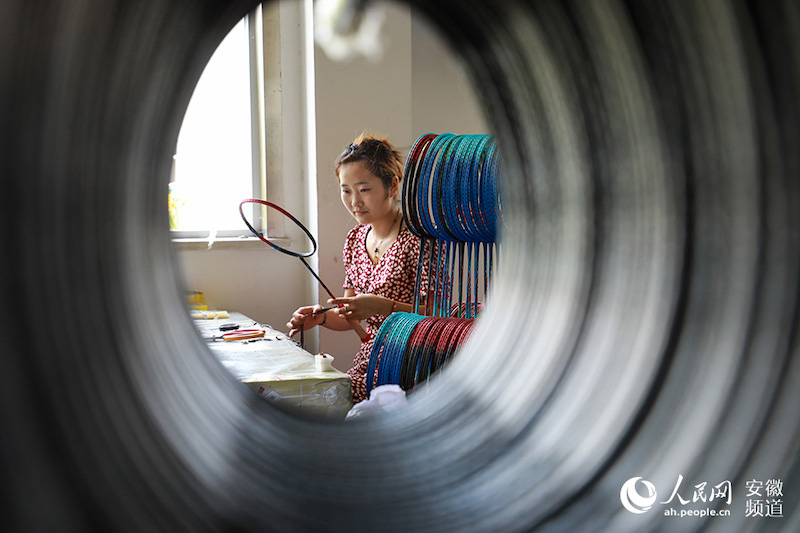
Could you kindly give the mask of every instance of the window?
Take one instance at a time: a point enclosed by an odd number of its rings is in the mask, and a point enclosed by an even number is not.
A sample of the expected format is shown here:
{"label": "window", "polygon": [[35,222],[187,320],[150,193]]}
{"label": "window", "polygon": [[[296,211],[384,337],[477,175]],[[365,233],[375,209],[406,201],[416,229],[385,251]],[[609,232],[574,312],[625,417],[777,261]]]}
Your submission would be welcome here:
{"label": "window", "polygon": [[[263,198],[282,206],[314,228],[316,224],[316,160],[314,106],[313,0],[278,0],[257,8],[235,27],[221,44],[204,71],[189,105],[178,139],[170,188],[169,207],[173,240],[191,247],[198,241],[212,243],[216,241],[251,242],[251,234],[239,217],[238,206],[242,199],[253,197]],[[254,207],[252,213],[245,213],[259,230],[287,245],[302,237],[285,228],[283,217],[271,210],[266,213]]]}
{"label": "window", "polygon": [[[174,160],[169,196],[170,227],[174,238],[214,240],[218,238],[250,236],[238,213],[238,204],[245,198],[264,197],[265,154],[263,116],[263,12],[259,7],[237,24],[220,44],[202,74],[191,99],[179,134]],[[261,221],[254,219],[257,228],[261,228]]]}

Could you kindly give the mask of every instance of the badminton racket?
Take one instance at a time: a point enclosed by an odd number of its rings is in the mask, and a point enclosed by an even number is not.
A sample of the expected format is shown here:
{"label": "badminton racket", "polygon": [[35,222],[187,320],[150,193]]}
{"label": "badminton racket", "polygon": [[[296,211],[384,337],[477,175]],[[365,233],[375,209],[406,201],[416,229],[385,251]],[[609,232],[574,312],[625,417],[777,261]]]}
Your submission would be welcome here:
{"label": "badminton racket", "polygon": [[[304,259],[313,255],[317,249],[317,245],[316,241],[308,229],[296,218],[290,213],[281,207],[275,204],[264,200],[251,198],[243,200],[239,205],[240,216],[250,231],[263,242],[279,252],[298,258],[306,268],[330,297],[332,299],[336,298],[332,292],[325,284],[319,276]],[[266,238],[262,233],[255,229],[244,214],[244,208],[245,204],[258,204],[276,210],[293,222],[307,237],[311,244],[311,250],[300,252],[282,247]],[[346,320],[358,335],[362,342],[369,340],[369,336],[362,326],[357,320],[351,318]],[[344,306],[339,303],[338,307]]]}

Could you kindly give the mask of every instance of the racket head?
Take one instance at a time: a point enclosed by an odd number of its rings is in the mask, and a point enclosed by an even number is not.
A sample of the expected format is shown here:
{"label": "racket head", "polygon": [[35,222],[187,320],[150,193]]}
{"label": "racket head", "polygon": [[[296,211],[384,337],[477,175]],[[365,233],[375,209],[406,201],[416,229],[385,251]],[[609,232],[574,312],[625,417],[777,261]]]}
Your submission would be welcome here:
{"label": "racket head", "polygon": [[[279,252],[295,257],[303,258],[312,256],[317,250],[317,242],[307,228],[296,218],[290,213],[276,204],[265,200],[253,198],[242,200],[239,205],[239,212],[242,219],[250,231],[263,242]],[[262,233],[255,229],[244,214],[244,206],[247,204],[258,204],[276,210],[293,222],[307,237],[311,244],[311,250],[306,252],[299,252],[282,247],[266,238]]]}

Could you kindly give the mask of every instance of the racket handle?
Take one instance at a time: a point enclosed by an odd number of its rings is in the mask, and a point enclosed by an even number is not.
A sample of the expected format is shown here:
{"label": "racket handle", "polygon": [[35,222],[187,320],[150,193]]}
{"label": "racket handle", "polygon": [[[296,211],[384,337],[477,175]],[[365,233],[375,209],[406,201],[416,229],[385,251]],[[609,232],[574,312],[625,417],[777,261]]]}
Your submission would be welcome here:
{"label": "racket handle", "polygon": [[350,317],[347,321],[358,335],[362,342],[369,340],[369,336],[367,333],[358,321]]}

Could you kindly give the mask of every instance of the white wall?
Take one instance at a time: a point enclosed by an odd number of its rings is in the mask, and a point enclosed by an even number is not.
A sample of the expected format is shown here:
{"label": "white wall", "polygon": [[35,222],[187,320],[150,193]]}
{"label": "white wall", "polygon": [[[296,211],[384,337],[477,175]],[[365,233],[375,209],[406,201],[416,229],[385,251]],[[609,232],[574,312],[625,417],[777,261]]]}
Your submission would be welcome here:
{"label": "white wall", "polygon": [[[341,255],[345,234],[356,223],[340,203],[337,184],[333,171],[333,162],[340,152],[362,131],[380,133],[389,137],[405,156],[416,138],[427,132],[488,133],[482,114],[453,57],[426,22],[411,16],[408,7],[388,3],[385,30],[385,52],[382,60],[376,63],[363,58],[345,62],[332,62],[318,46],[315,51],[316,121],[319,265],[321,278],[335,293],[340,294],[343,277]],[[255,319],[282,329],[292,310],[306,302],[309,275],[298,260],[262,249],[265,245],[241,250],[235,247],[207,250],[183,250],[181,254],[190,288],[204,291],[210,305],[241,311]],[[343,370],[349,369],[360,342],[353,332],[332,332],[324,329],[320,332],[319,349],[335,356],[334,366]],[[324,302],[328,297],[320,290],[319,301]]]}
{"label": "white wall", "polygon": [[[411,116],[412,93],[411,80],[411,23],[407,8],[388,5],[385,38],[387,45],[381,62],[373,62],[364,58],[343,62],[332,62],[318,46],[315,59],[316,78],[318,185],[320,232],[320,266],[322,278],[336,284],[340,293],[344,275],[341,259],[345,233],[356,223],[340,202],[338,183],[333,172],[333,161],[353,139],[363,131],[384,134],[405,153],[413,139]],[[360,342],[355,332],[342,333],[322,330],[320,334],[320,348],[335,357],[336,366],[349,369]]]}
{"label": "white wall", "polygon": [[263,243],[258,242],[250,244],[216,244],[209,250],[196,246],[188,247],[182,246],[179,255],[185,274],[187,289],[204,291],[205,300],[210,309],[219,309],[239,311],[260,322],[270,324],[281,330],[293,310],[306,302],[308,293],[307,272],[297,259],[272,251]]}
{"label": "white wall", "polygon": [[[382,62],[375,64],[364,58],[343,63],[331,62],[318,47],[316,52],[317,130],[321,254],[320,262],[323,278],[340,287],[344,276],[341,258],[344,235],[356,223],[340,202],[337,183],[333,174],[333,162],[340,152],[363,130],[385,134],[402,151],[404,159],[416,138],[428,132],[487,133],[480,109],[455,59],[427,22],[416,16],[412,17],[408,7],[387,2],[386,47]],[[349,368],[360,341],[354,333],[323,330],[320,334],[320,348],[334,356],[339,368]]]}
{"label": "white wall", "polygon": [[481,134],[490,133],[480,105],[457,56],[437,33],[428,21],[420,16],[413,16],[412,21],[412,105],[411,109],[414,138],[427,133]]}

